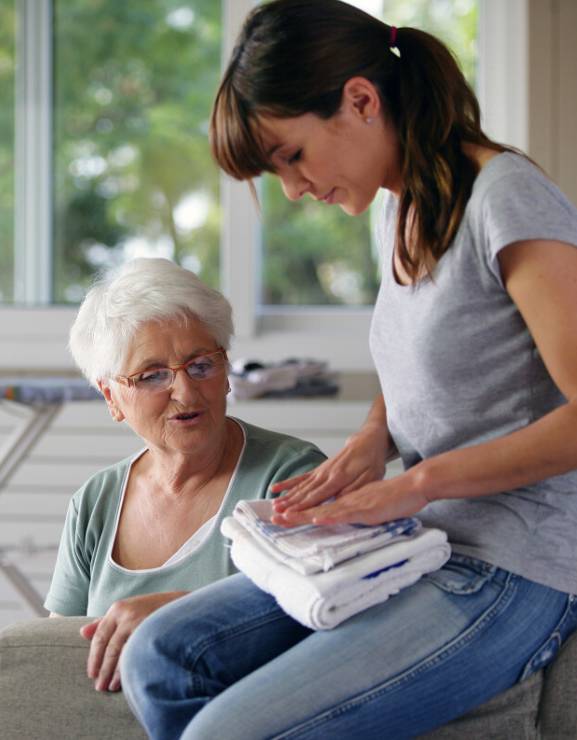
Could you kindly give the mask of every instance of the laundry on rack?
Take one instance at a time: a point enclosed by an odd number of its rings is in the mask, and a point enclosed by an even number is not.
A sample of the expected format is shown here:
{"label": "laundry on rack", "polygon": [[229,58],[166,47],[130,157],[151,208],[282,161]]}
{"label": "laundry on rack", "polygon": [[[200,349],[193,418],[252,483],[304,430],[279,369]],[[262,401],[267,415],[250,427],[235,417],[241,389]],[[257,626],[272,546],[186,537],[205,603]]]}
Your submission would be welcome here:
{"label": "laundry on rack", "polygon": [[328,371],[328,363],[319,360],[290,358],[281,362],[267,364],[256,361],[239,359],[231,363],[231,372],[229,378],[233,396],[237,401],[260,397],[290,397],[335,395],[340,388],[336,379],[336,373]]}
{"label": "laundry on rack", "polygon": [[32,378],[0,377],[0,400],[7,400],[29,405],[40,404],[56,404],[68,401],[77,401],[101,399],[102,395],[97,389],[91,386],[84,378],[64,377],[36,377]]}
{"label": "laundry on rack", "polygon": [[285,535],[270,523],[271,501],[245,501],[236,506],[233,516],[223,519],[220,532],[231,541],[231,558],[236,567],[254,582],[258,587],[274,596],[280,607],[293,618],[313,630],[331,629],[355,614],[383,601],[419,580],[424,574],[437,570],[449,559],[450,551],[446,533],[438,529],[424,528],[414,517],[373,527],[350,525],[331,527],[309,525],[285,530]]}

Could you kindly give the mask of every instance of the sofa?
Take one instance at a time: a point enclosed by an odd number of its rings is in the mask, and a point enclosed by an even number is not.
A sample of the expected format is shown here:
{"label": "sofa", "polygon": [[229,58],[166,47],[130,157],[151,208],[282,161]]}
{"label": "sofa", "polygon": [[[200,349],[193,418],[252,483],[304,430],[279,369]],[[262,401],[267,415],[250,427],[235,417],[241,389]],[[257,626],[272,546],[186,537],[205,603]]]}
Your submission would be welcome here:
{"label": "sofa", "polygon": [[[79,628],[91,619],[83,617],[36,619],[9,626],[0,632],[0,737],[4,740],[146,740],[146,735],[134,719],[121,693],[98,693],[85,672],[89,644],[79,636]],[[552,665],[461,718],[423,737],[427,740],[577,740],[577,633],[565,644]]]}

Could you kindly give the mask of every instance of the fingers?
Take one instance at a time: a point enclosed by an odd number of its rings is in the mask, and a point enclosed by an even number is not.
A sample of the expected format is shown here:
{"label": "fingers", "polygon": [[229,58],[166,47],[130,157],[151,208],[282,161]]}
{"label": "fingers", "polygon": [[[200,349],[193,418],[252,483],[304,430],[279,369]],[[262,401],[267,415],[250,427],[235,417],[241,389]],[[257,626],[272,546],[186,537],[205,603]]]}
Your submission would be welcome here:
{"label": "fingers", "polygon": [[87,667],[87,675],[91,678],[95,679],[98,677],[105,653],[109,643],[116,629],[116,623],[111,619],[103,618],[100,623],[92,638],[89,653]]}
{"label": "fingers", "polygon": [[294,519],[284,516],[289,512],[301,511],[318,505],[329,499],[347,494],[375,480],[382,480],[384,473],[383,455],[378,453],[371,447],[367,449],[366,445],[360,445],[354,442],[344,448],[332,458],[327,460],[315,469],[288,481],[280,482],[270,489],[276,492],[283,489],[286,493],[273,501],[273,523],[288,526],[294,526]]}
{"label": "fingers", "polygon": [[271,493],[281,493],[284,491],[288,491],[298,485],[309,477],[311,473],[306,473],[301,475],[288,479],[282,481],[278,481],[270,486]]}
{"label": "fingers", "polygon": [[273,502],[273,514],[270,519],[276,525],[294,526],[295,519],[291,515],[319,505],[333,497],[339,497],[357,489],[372,481],[372,477],[367,471],[363,471],[351,479],[350,475],[344,475],[329,470],[322,479],[320,474],[309,480],[292,493],[290,497],[283,497]]}
{"label": "fingers", "polygon": [[91,640],[95,633],[97,628],[101,621],[101,618],[99,618],[88,624],[81,627],[80,632],[81,636],[87,640]]}
{"label": "fingers", "polygon": [[118,663],[123,648],[130,635],[144,618],[161,606],[187,593],[183,591],[173,591],[135,596],[113,603],[104,617],[83,628],[83,635],[91,639],[91,643],[87,666],[87,675],[95,681],[95,688],[100,691],[117,691],[120,687]]}
{"label": "fingers", "polygon": [[120,673],[118,669],[116,669],[112,678],[109,684],[108,691],[113,692],[120,691],[121,687]]}
{"label": "fingers", "polygon": [[123,647],[130,634],[130,630],[118,624],[112,616],[108,615],[99,621],[100,622],[92,637],[87,666],[87,675],[94,680],[96,691],[116,690],[111,686],[112,679],[117,671],[119,658]]}
{"label": "fingers", "polygon": [[122,650],[128,638],[129,633],[122,633],[118,629],[108,644],[97,676],[95,682],[95,687],[97,691],[117,691],[120,685],[119,676],[119,661]]}
{"label": "fingers", "polygon": [[365,523],[362,517],[357,509],[353,509],[345,508],[336,502],[313,507],[302,510],[289,510],[283,514],[278,523],[282,523],[286,526],[298,526],[306,524],[327,525],[341,523]]}
{"label": "fingers", "polygon": [[393,518],[388,510],[387,501],[380,495],[372,495],[371,488],[358,488],[354,493],[346,495],[331,503],[309,510],[312,523],[316,525],[330,525],[350,523],[370,525],[376,525]]}
{"label": "fingers", "polygon": [[308,512],[311,517],[312,523],[318,525],[331,525],[343,523],[355,523],[369,525],[374,525],[413,515],[422,510],[428,503],[427,498],[419,491],[408,485],[399,484],[399,478],[389,481],[372,482],[346,495],[329,504],[312,509]]}
{"label": "fingers", "polygon": [[313,470],[295,479],[296,483],[291,489],[281,497],[274,500],[273,507],[275,511],[280,512],[290,507],[297,505],[306,500],[308,506],[312,503],[319,503],[338,492],[344,480],[340,467],[337,458],[330,459]]}
{"label": "fingers", "polygon": [[334,495],[340,490],[339,484],[333,479],[329,479],[324,480],[320,479],[309,481],[303,485],[289,497],[284,497],[277,499],[273,502],[273,510],[276,515],[281,515],[285,512],[290,509],[300,510],[320,503]]}

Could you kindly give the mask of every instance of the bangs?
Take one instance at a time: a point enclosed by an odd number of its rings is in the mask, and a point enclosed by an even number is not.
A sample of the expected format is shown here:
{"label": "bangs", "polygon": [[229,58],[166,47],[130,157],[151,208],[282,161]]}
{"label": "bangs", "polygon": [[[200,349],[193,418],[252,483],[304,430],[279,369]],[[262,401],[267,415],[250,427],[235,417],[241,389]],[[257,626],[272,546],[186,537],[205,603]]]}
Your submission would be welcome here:
{"label": "bangs", "polygon": [[209,137],[212,155],[219,166],[228,174],[238,180],[248,180],[258,176],[264,171],[272,171],[271,162],[257,129],[255,112],[250,112],[247,106],[234,89],[229,80],[224,80],[217,94],[210,123]]}

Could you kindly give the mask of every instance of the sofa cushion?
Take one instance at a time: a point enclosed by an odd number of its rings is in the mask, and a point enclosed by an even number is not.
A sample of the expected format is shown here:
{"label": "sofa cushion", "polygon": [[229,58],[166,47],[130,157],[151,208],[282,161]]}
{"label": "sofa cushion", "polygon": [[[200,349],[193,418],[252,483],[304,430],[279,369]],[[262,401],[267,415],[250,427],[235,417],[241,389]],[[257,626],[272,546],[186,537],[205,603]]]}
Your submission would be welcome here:
{"label": "sofa cushion", "polygon": [[[80,627],[92,619],[84,617],[45,618],[14,624],[0,632],[0,737],[4,740],[145,740],[146,736],[132,715],[122,693],[96,692],[85,671],[89,645],[79,634]],[[444,727],[421,737],[426,740],[577,740],[577,634],[574,634],[562,648],[555,661],[547,668]]]}
{"label": "sofa cushion", "polygon": [[538,706],[543,683],[543,673],[538,672],[525,681],[498,695],[469,713],[430,733],[420,736],[422,740],[536,740],[541,737],[538,732]]}
{"label": "sofa cushion", "polygon": [[555,660],[545,670],[545,679],[539,707],[539,721],[540,737],[544,740],[575,740],[577,736],[577,633],[574,633],[564,644]]}
{"label": "sofa cushion", "polygon": [[97,692],[86,674],[88,643],[79,634],[80,626],[93,620],[83,617],[38,619],[16,624],[4,629],[0,634],[0,736],[5,740],[98,740],[146,740],[146,735],[132,715],[122,693]]}

